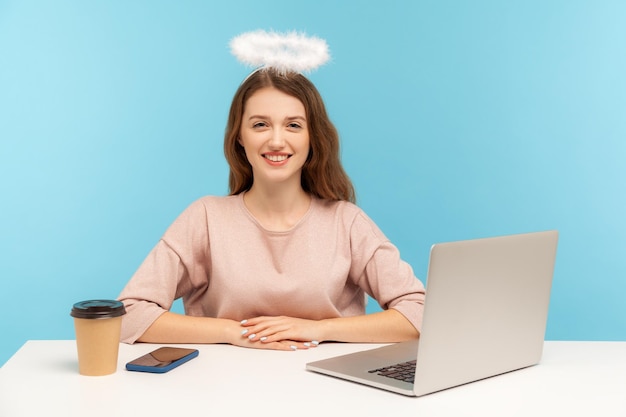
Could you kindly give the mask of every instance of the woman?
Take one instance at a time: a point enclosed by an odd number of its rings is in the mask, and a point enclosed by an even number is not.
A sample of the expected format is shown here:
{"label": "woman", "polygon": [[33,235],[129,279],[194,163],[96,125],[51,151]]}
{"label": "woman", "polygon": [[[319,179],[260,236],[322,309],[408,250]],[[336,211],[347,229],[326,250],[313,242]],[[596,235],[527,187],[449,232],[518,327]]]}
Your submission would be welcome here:
{"label": "woman", "polygon": [[[247,347],[286,350],[306,349],[324,341],[361,342],[395,342],[419,337],[425,288],[415,277],[410,266],[401,260],[398,251],[367,216],[354,203],[354,190],[340,163],[338,134],[327,116],[322,99],[313,84],[301,74],[265,68],[252,73],[240,86],[232,101],[224,143],[225,154],[230,167],[230,195],[226,197],[204,197],[187,208],[171,226],[121,293],[127,312],[123,322],[122,338],[123,342],[188,343],[226,343]],[[375,298],[385,311],[365,314],[366,293]],[[185,316],[168,311],[174,300],[183,297]]]}

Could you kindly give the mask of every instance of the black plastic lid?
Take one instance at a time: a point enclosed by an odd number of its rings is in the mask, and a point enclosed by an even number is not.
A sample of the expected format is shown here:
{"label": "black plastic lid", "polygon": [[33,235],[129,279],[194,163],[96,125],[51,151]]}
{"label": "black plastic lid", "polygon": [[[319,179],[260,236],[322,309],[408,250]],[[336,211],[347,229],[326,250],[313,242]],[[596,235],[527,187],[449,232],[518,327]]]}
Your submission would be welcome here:
{"label": "black plastic lid", "polygon": [[70,314],[71,316],[76,318],[93,319],[110,318],[122,316],[126,313],[124,305],[120,301],[114,300],[86,300],[74,304]]}

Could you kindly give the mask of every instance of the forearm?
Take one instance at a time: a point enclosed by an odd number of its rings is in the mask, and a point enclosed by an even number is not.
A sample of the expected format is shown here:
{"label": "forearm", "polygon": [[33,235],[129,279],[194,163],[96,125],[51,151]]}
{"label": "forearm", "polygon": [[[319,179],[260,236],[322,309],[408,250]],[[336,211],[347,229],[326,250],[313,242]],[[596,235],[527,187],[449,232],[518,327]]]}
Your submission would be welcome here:
{"label": "forearm", "polygon": [[138,340],[139,342],[162,343],[232,343],[235,337],[239,338],[240,327],[239,323],[233,320],[202,317],[196,317],[183,315],[170,312],[166,312],[160,316],[144,333]]}
{"label": "forearm", "polygon": [[354,342],[368,343],[371,342],[378,343],[397,342],[414,339],[419,337],[419,333],[415,327],[400,313],[394,309],[390,309],[385,311],[353,317],[338,318],[326,319],[319,322],[321,331],[320,338],[325,341]]}

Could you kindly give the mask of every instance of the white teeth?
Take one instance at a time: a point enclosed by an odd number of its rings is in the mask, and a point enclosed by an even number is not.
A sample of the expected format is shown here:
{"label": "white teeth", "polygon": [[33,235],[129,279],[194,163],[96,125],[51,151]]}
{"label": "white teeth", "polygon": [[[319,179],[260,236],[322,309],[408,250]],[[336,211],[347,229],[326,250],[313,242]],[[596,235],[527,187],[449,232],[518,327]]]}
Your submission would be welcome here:
{"label": "white teeth", "polygon": [[265,158],[270,160],[273,162],[280,162],[286,160],[288,157],[288,155],[264,155]]}

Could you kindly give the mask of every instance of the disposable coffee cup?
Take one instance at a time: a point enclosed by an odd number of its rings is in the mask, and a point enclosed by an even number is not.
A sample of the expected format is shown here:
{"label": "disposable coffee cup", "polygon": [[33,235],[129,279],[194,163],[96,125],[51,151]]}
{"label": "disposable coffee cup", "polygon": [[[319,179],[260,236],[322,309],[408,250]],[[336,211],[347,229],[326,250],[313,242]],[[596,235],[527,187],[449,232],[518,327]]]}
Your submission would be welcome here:
{"label": "disposable coffee cup", "polygon": [[123,304],[116,300],[86,300],[74,304],[70,314],[74,318],[79,368],[80,375],[95,376],[109,375],[116,372],[119,348],[122,317],[126,312]]}

